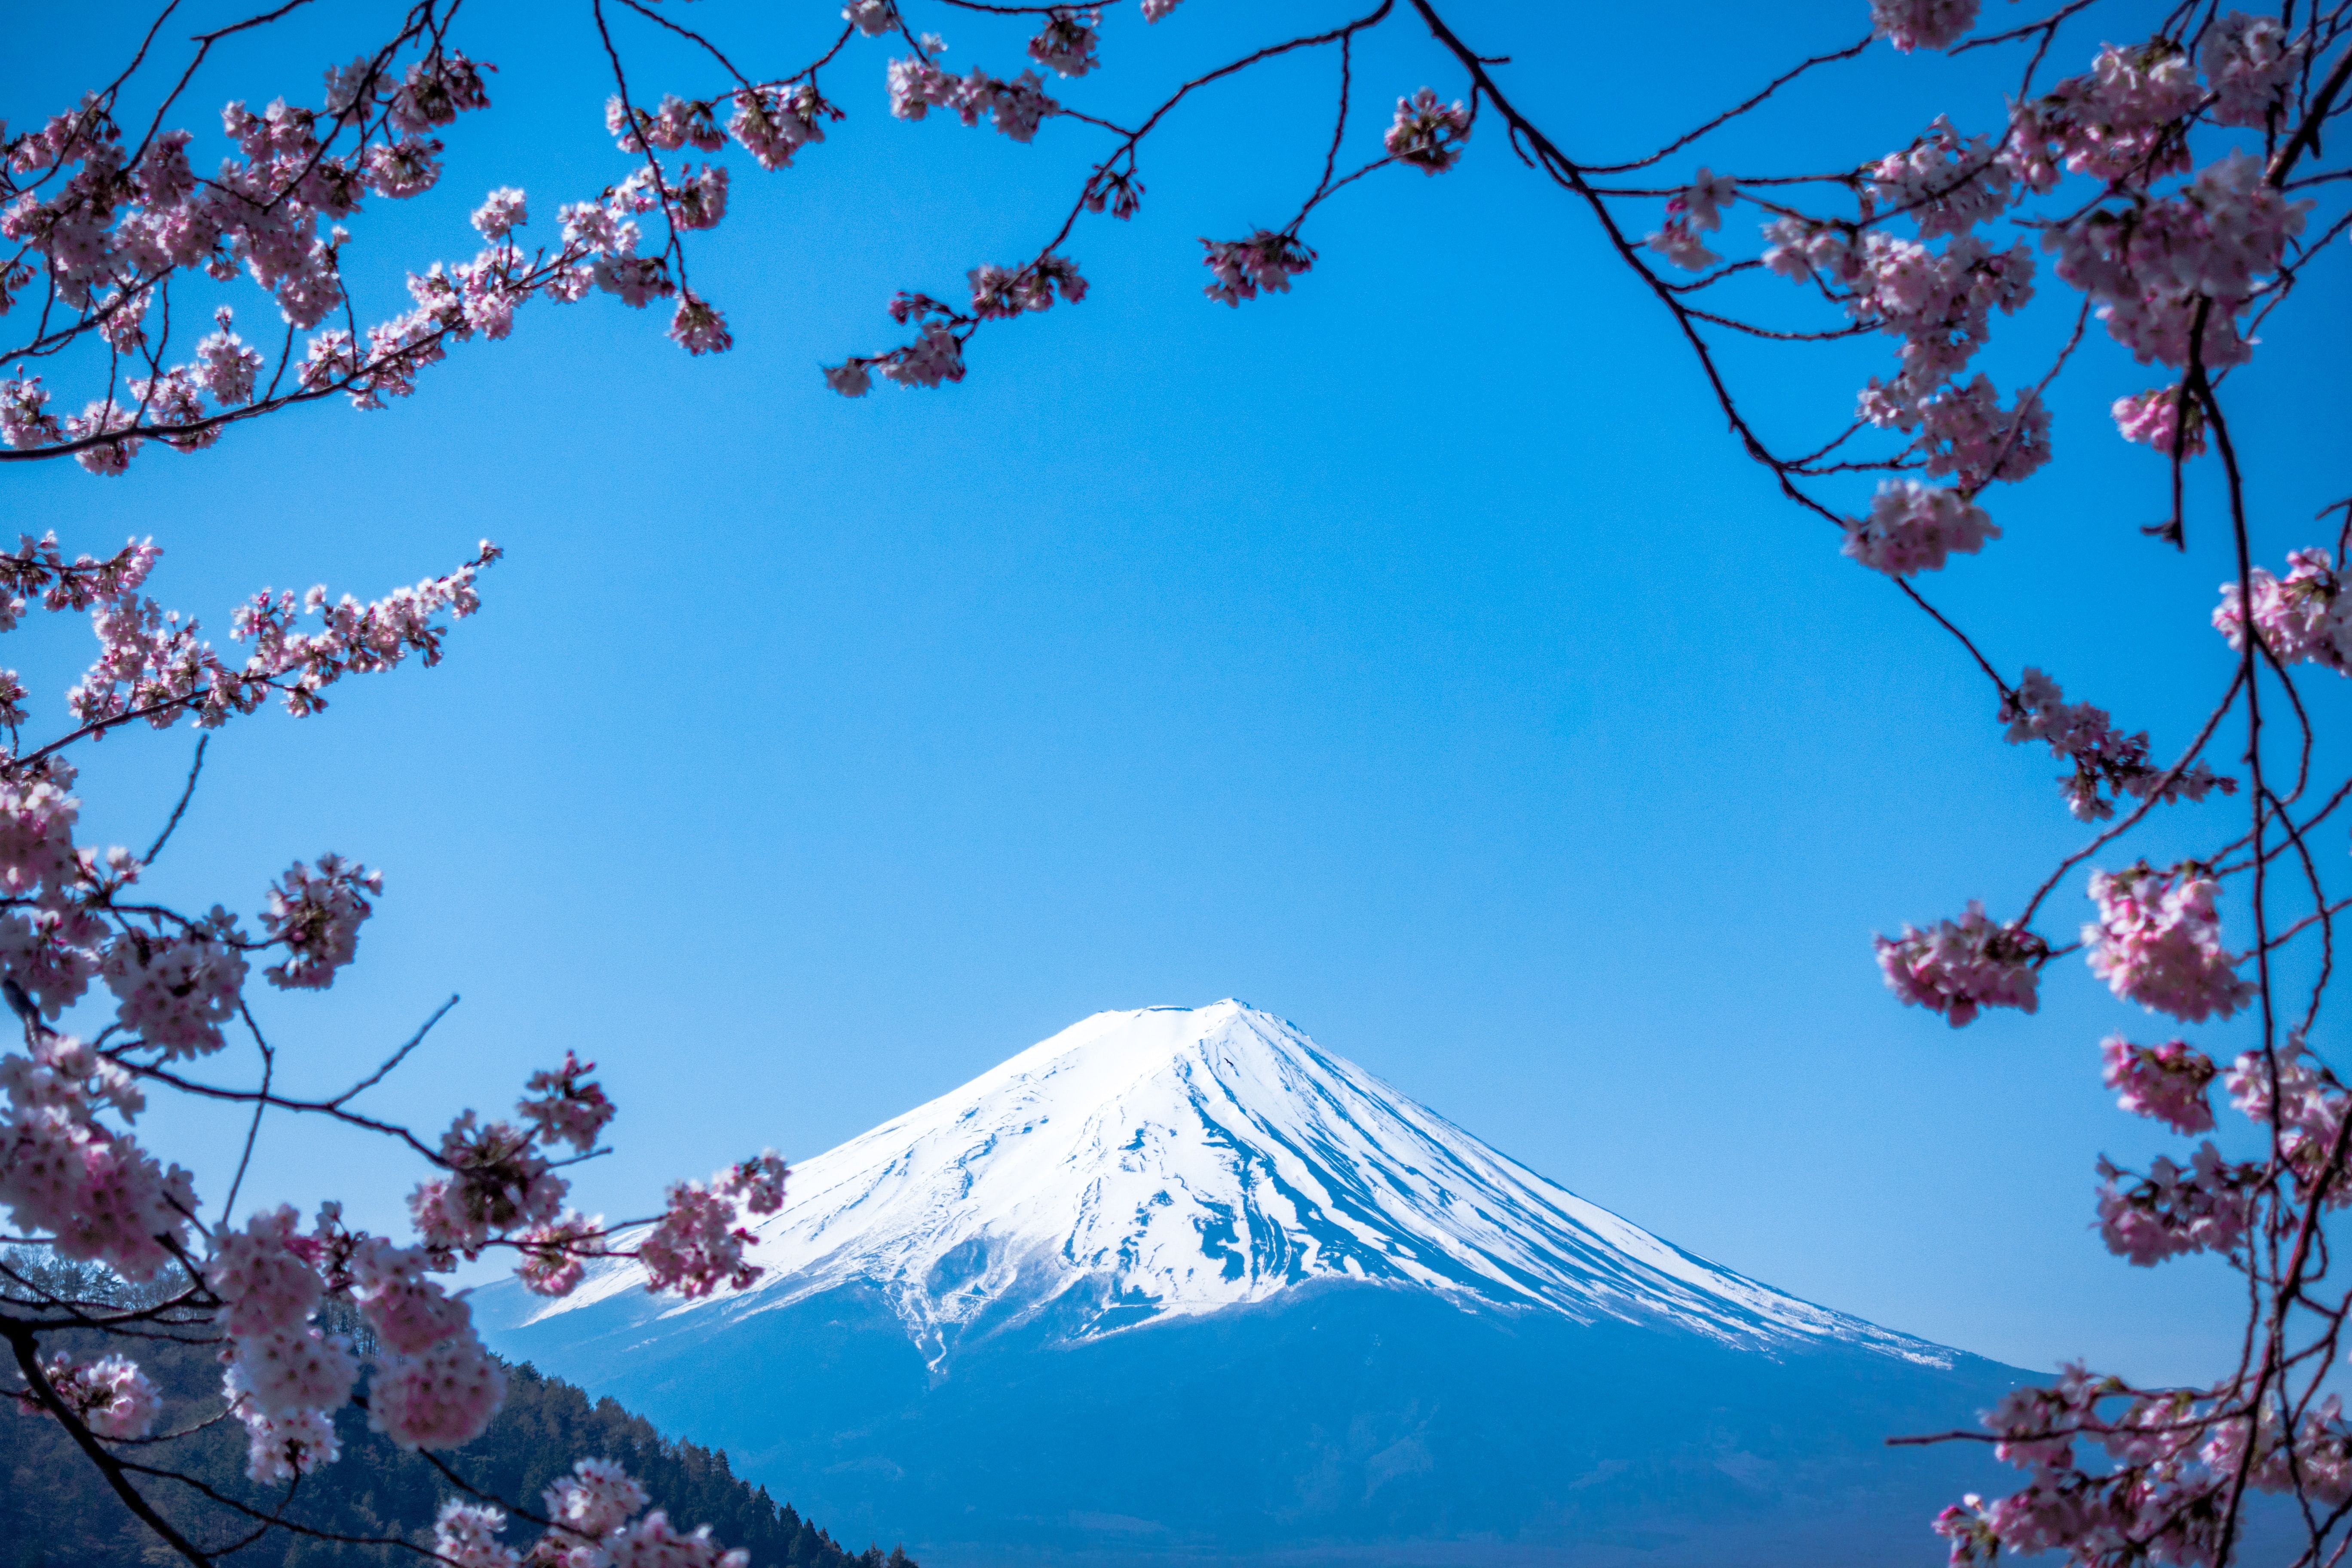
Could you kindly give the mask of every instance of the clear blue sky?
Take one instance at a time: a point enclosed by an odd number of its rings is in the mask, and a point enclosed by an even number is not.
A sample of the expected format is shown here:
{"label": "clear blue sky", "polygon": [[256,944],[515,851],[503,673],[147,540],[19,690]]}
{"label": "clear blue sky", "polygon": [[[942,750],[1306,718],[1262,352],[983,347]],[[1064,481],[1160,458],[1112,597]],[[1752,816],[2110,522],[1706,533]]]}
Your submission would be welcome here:
{"label": "clear blue sky", "polygon": [[[253,902],[284,862],[333,847],[386,869],[358,970],[327,997],[269,1005],[298,1083],[343,1079],[454,990],[466,999],[381,1105],[419,1119],[506,1103],[526,1071],[572,1048],[597,1059],[622,1110],[615,1157],[583,1173],[590,1206],[645,1213],[663,1183],[771,1142],[797,1156],[847,1137],[1096,1009],[1238,996],[1278,1013],[1506,1151],[1685,1247],[1836,1308],[2029,1366],[2079,1354],[2145,1377],[2198,1373],[2236,1303],[2218,1269],[2129,1270],[2089,1234],[2093,1158],[2162,1147],[2097,1087],[2096,1040],[2111,1027],[2161,1037],[2063,960],[2035,1020],[2003,1015],[1956,1035],[1884,992],[1868,937],[1983,898],[2004,913],[2076,837],[2041,756],[2001,745],[1982,677],[1732,448],[1688,360],[1573,208],[1485,132],[1455,174],[1389,174],[1328,208],[1308,232],[1323,258],[1291,295],[1230,310],[1203,300],[1196,239],[1284,220],[1319,163],[1331,63],[1285,66],[1180,118],[1147,164],[1144,216],[1084,226],[1070,247],[1096,285],[1086,302],[984,337],[960,389],[835,399],[815,365],[894,341],[881,307],[898,286],[952,292],[969,266],[1033,248],[1094,141],[1061,124],[1027,148],[949,121],[893,122],[870,43],[827,85],[853,116],[779,176],[735,156],[734,211],[697,254],[698,283],[731,315],[736,353],[693,363],[614,301],[530,309],[511,342],[466,347],[390,413],[312,408],[104,483],[62,466],[0,471],[6,522],[91,548],[152,532],[169,552],[152,589],[226,633],[229,606],[259,584],[377,592],[456,562],[485,533],[509,549],[442,668],[347,685],[323,719],[234,726],[157,883],[190,902]],[[2172,750],[2228,677],[2222,645],[2164,630],[2201,620],[2228,566],[2209,520],[2182,560],[2137,537],[2162,509],[2160,464],[2113,438],[2103,405],[2150,379],[2102,341],[2058,405],[2053,475],[1995,502],[2007,538],[1931,584],[2007,668],[2035,661]],[[1618,155],[1866,23],[1861,0],[1798,7],[1702,6],[1660,40],[1654,10],[1476,5],[1461,20],[1574,149]],[[558,203],[617,177],[578,7],[468,8],[499,107],[455,129],[443,190],[358,229],[381,264],[471,253],[462,215],[493,184],[526,185],[541,237]],[[2299,401],[2347,326],[2339,271],[2242,383],[2269,556],[2303,542],[2339,415]],[[2000,85],[1938,60],[1761,125],[1715,166],[1827,163],[1898,145],[1938,108],[1984,128]],[[1250,37],[1253,7],[1192,0],[1153,30],[1115,21],[1098,102],[1120,105]],[[46,11],[10,16],[0,110],[20,126],[68,100],[124,37]],[[143,844],[185,766],[186,732],[110,740],[84,790],[99,835]],[[213,75],[196,101],[310,92],[359,8],[342,6]],[[410,1174],[396,1160],[278,1129],[256,1192],[299,1201]],[[1854,359],[1738,362],[1786,428],[1832,428],[1881,347]],[[1359,59],[1364,111],[1447,73],[1402,26]],[[13,651],[42,700],[70,681],[83,632]],[[1015,62],[1019,37],[950,16],[951,64]],[[2072,319],[2061,302],[1990,366],[2009,384]],[[751,8],[699,6],[704,23],[760,30]],[[2046,922],[2063,937],[2085,908],[2075,884]]]}

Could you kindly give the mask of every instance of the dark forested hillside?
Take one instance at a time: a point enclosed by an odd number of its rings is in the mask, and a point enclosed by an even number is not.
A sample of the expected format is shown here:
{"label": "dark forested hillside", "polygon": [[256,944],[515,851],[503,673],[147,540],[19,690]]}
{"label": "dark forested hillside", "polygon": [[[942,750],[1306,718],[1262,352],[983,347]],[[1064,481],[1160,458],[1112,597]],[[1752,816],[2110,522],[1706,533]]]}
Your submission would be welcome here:
{"label": "dark forested hillside", "polygon": [[[475,1488],[536,1510],[541,1488],[581,1458],[605,1458],[623,1463],[680,1529],[709,1523],[719,1541],[749,1550],[753,1568],[913,1568],[901,1552],[849,1552],[794,1510],[733,1476],[725,1452],[663,1439],[650,1424],[606,1398],[592,1405],[579,1388],[523,1365],[509,1365],[506,1405],[480,1438],[442,1457]],[[0,1402],[0,1568],[160,1568],[180,1560],[134,1520],[55,1423]],[[303,1480],[284,1517],[308,1533],[277,1530],[236,1553],[236,1568],[329,1568],[330,1563],[430,1565],[431,1560],[397,1546],[353,1544],[330,1536],[429,1540],[431,1521],[452,1488],[423,1456],[403,1452],[368,1428],[362,1413],[347,1407],[339,1420],[341,1461]],[[136,1450],[140,1461],[184,1472],[228,1497],[266,1511],[277,1508],[283,1490],[258,1487],[244,1477],[244,1429],[222,1421],[195,1434]],[[135,1354],[166,1394],[163,1431],[193,1426],[219,1409],[217,1364],[207,1347],[152,1342],[106,1348]],[[173,1481],[154,1479],[141,1489],[202,1546],[226,1545],[248,1532],[252,1521]],[[517,1545],[528,1544],[536,1530],[518,1521],[509,1530]]]}

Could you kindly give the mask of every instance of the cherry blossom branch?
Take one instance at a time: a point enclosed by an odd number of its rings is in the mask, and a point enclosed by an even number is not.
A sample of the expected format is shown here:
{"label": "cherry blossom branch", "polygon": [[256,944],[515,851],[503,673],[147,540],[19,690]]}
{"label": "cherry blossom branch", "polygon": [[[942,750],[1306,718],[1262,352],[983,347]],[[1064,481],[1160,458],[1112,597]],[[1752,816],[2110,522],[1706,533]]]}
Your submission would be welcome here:
{"label": "cherry blossom branch", "polygon": [[156,1510],[132,1486],[126,1472],[131,1468],[107,1451],[76,1414],[58,1396],[39,1361],[34,1331],[12,1318],[0,1314],[0,1337],[6,1337],[28,1392],[46,1413],[63,1426],[71,1440],[98,1470],[132,1514],[195,1568],[211,1568],[211,1560]]}
{"label": "cherry blossom branch", "polygon": [[[1667,157],[1761,106],[1780,90],[1818,68],[1854,58],[1867,49],[1878,36],[1874,32],[1842,49],[1809,58],[1778,76],[1748,99],[1679,136],[1657,151],[1637,160],[1621,163],[1591,165],[1586,172],[1595,175],[1610,175],[1654,166]],[[2076,0],[2081,5],[2092,4],[2095,0]]]}
{"label": "cherry blossom branch", "polygon": [[141,859],[143,864],[152,866],[180,823],[191,801],[200,775],[210,734],[199,735],[187,779],[179,798],[163,826]]}

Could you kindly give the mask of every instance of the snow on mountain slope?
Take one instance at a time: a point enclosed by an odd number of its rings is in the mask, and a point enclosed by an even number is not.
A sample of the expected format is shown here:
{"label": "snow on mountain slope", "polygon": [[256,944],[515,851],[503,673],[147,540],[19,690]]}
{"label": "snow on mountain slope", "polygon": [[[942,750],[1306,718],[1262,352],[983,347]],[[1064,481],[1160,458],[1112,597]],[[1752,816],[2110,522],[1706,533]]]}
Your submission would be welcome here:
{"label": "snow on mountain slope", "polygon": [[[783,1209],[755,1223],[753,1257],[767,1271],[749,1294],[671,1306],[666,1314],[759,1311],[859,1280],[878,1286],[928,1355],[942,1357],[956,1329],[990,1311],[1077,1307],[1078,1338],[1255,1301],[1311,1280],[1348,1279],[1435,1292],[1458,1303],[1555,1311],[1575,1320],[1664,1323],[1737,1345],[1843,1342],[1936,1367],[1950,1365],[1949,1352],[1790,1297],[1687,1253],[1538,1175],[1267,1014],[1230,1000],[1202,1008],[1102,1012],[1019,1054],[966,1085],[794,1168]],[[532,1316],[538,1321],[643,1289],[639,1268],[615,1262]]]}

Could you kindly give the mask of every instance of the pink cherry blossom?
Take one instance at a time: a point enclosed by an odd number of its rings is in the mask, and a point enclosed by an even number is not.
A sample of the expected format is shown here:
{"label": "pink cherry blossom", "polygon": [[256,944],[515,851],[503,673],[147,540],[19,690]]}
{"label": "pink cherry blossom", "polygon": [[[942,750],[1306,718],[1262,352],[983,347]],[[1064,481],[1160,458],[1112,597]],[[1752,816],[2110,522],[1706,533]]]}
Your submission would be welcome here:
{"label": "pink cherry blossom", "polygon": [[37,377],[0,380],[0,439],[14,448],[26,449],[58,442],[63,438],[63,427],[56,416],[47,412],[48,395]]}
{"label": "pink cherry blossom", "polygon": [[2283,121],[2289,110],[2286,95],[2305,57],[2305,47],[2277,17],[2232,11],[2210,25],[2200,52],[2200,63],[2213,93],[2212,116],[2218,124],[2258,128]]}
{"label": "pink cherry blossom", "polygon": [[507,1517],[503,1510],[491,1506],[470,1504],[454,1500],[444,1504],[436,1521],[433,1551],[454,1568],[519,1568],[521,1554],[515,1549],[494,1539],[505,1527]]}
{"label": "pink cherry blossom", "polygon": [[1911,403],[1898,395],[1882,406],[1873,396],[1883,389],[1874,377],[1863,397],[1863,416],[1880,425],[1921,431],[1913,449],[1924,455],[1930,477],[1954,477],[1963,491],[1973,492],[1994,481],[2017,482],[2029,477],[2050,460],[2050,412],[2032,390],[2020,391],[2011,408],[2001,409],[1997,390],[1981,373],[1966,384],[1951,381],[1921,403]]}
{"label": "pink cherry blossom", "polygon": [[321,1300],[322,1289],[313,1264],[297,1246],[298,1215],[290,1206],[283,1205],[251,1216],[243,1231],[224,1231],[205,1271],[211,1289],[230,1309],[226,1321],[227,1331],[241,1339],[294,1327],[307,1321]]}
{"label": "pink cherry blossom", "polygon": [[2045,234],[2044,247],[2059,253],[2058,275],[2091,295],[2109,332],[2143,363],[2154,361],[2182,368],[2189,363],[2191,330],[2200,308],[2209,310],[2197,357],[2211,371],[2248,361],[2252,348],[2236,326],[2235,316],[2249,306],[2258,284],[2280,267],[2288,245],[2304,228],[2312,203],[2288,199],[2265,181],[2260,162],[2240,151],[2203,168],[2179,195],[2118,212],[2103,206]]}
{"label": "pink cherry blossom", "polygon": [[582,1064],[569,1049],[560,1068],[534,1072],[527,1081],[527,1097],[517,1104],[519,1112],[533,1124],[536,1136],[544,1142],[566,1142],[583,1154],[593,1148],[598,1136],[617,1112],[599,1085],[583,1079],[596,1067],[593,1062]]}
{"label": "pink cherry blossom", "polygon": [[1060,112],[1061,105],[1043,91],[1043,80],[1030,68],[1010,80],[996,78],[977,68],[962,79],[945,72],[932,60],[918,56],[890,61],[888,78],[892,113],[898,118],[919,121],[933,106],[951,110],[968,127],[986,118],[1012,140],[1024,142],[1032,140],[1044,119]]}
{"label": "pink cherry blossom", "polygon": [[2119,1090],[2118,1104],[2126,1111],[2158,1120],[2185,1135],[2211,1131],[2215,1124],[2206,1090],[2219,1070],[2210,1058],[2178,1039],[2152,1047],[2131,1044],[2119,1036],[2109,1036],[2102,1044],[2103,1079],[2108,1088]]}
{"label": "pink cherry blossom", "polygon": [[2186,166],[2187,153],[2178,136],[2178,121],[2195,108],[2201,93],[2185,52],[2172,40],[2160,38],[2135,47],[2104,46],[2089,74],[2063,79],[2047,96],[2014,106],[2005,155],[2031,188],[2046,191],[2056,183],[2058,166],[2098,179],[2143,186]]}
{"label": "pink cherry blossom", "polygon": [[[1451,168],[1459,159],[1471,130],[1471,114],[1460,101],[1444,104],[1433,89],[1423,87],[1410,97],[1399,99],[1391,125],[1384,135],[1383,145],[1391,157],[1433,175]],[[1705,169],[1700,170],[1699,183],[1714,194],[1720,194]]]}
{"label": "pink cherry blossom", "polygon": [[901,23],[893,0],[851,0],[841,15],[866,37],[880,37],[899,30]]}
{"label": "pink cherry blossom", "polygon": [[841,111],[824,100],[813,85],[804,84],[788,90],[753,89],[738,92],[728,131],[765,171],[789,167],[795,154],[804,146],[824,141],[824,120],[841,118]]}
{"label": "pink cherry blossom", "polygon": [[236,1411],[248,1436],[247,1477],[264,1484],[289,1480],[336,1462],[341,1455],[340,1440],[331,1415],[323,1410],[306,1409],[278,1417],[267,1415],[247,1402]]}
{"label": "pink cherry blossom", "polygon": [[[2260,566],[2250,572],[2254,622],[2262,645],[2284,665],[2308,660],[2342,673],[2352,673],[2352,601],[2347,601],[2329,552],[2323,549],[2306,549],[2289,552],[2290,573],[2282,580]],[[2243,600],[2237,582],[2222,584],[2221,603],[2212,613],[2211,622],[2234,650],[2243,648]]]}
{"label": "pink cherry blossom", "polygon": [[1868,517],[1848,521],[1844,553],[1866,565],[1897,578],[1943,567],[1950,553],[1974,553],[2000,531],[1983,510],[1957,489],[1931,488],[1908,479],[1886,481],[1879,487]]}
{"label": "pink cherry blossom", "polygon": [[68,793],[76,776],[71,764],[58,760],[40,770],[0,776],[0,892],[19,896],[68,884],[77,863],[73,851],[73,832],[78,821],[80,802]]}
{"label": "pink cherry blossom", "polygon": [[533,1134],[503,1121],[481,1123],[471,1110],[460,1114],[442,1139],[438,1156],[448,1175],[422,1184],[410,1196],[411,1213],[428,1247],[476,1256],[490,1238],[551,1220],[560,1209],[569,1184],[536,1150]]}
{"label": "pink cherry blossom", "polygon": [[[737,1289],[747,1288],[762,1270],[744,1259],[743,1249],[753,1238],[737,1224],[737,1203],[726,1192],[712,1190],[696,1183],[677,1183],[669,1187],[667,1208],[656,1226],[637,1244],[637,1256],[653,1290],[675,1290],[690,1300],[707,1295],[723,1282]],[[713,1186],[724,1187],[724,1177]]]}
{"label": "pink cherry blossom", "polygon": [[1722,258],[1707,248],[1699,237],[1720,228],[1720,209],[1737,199],[1737,184],[1701,166],[1693,184],[1669,198],[1664,228],[1646,236],[1644,245],[1687,270],[1701,270],[1717,264]]}
{"label": "pink cherry blossom", "polygon": [[0,1204],[7,1206],[18,1234],[49,1234],[53,1249],[67,1258],[101,1261],[133,1281],[150,1279],[173,1260],[172,1247],[185,1248],[195,1201],[192,1177],[176,1164],[165,1169],[126,1131],[111,1131],[92,1121],[95,1108],[80,1089],[61,1100],[44,1091],[44,1075],[17,1068],[5,1075],[11,1111],[0,1128]]}
{"label": "pink cherry blossom", "polygon": [[730,349],[733,341],[721,312],[688,289],[682,291],[667,334],[694,355]]}
{"label": "pink cherry blossom", "polygon": [[2201,455],[2206,447],[2201,408],[2196,401],[2186,396],[2183,387],[2173,385],[2116,399],[2110,409],[2119,433],[2127,441],[2147,445],[2167,457],[2174,453],[2176,434],[2185,421],[2188,436],[2181,453],[2185,458]]}
{"label": "pink cherry blossom", "polygon": [[1874,946],[1887,984],[1906,1005],[1919,1005],[1945,1016],[1953,1027],[1971,1023],[1983,1006],[2010,1006],[2030,1014],[2038,1008],[2038,969],[2048,954],[2047,946],[2036,936],[1991,922],[1979,904],[1972,900],[1959,921],[1945,920],[1925,932],[1906,924],[1901,939],[1874,938]]}
{"label": "pink cherry blossom", "polygon": [[555,1220],[525,1232],[519,1239],[520,1257],[515,1278],[534,1294],[562,1298],[576,1288],[583,1275],[585,1259],[592,1253],[600,1253],[604,1228],[601,1217],[592,1218],[569,1210]]}
{"label": "pink cherry blossom", "polygon": [[161,1048],[166,1059],[210,1054],[226,1044],[220,1026],[236,1018],[247,963],[235,945],[236,932],[224,913],[216,913],[217,923],[166,937],[129,931],[110,942],[99,967],[100,974],[120,1001],[116,1015],[121,1026],[147,1045]]}
{"label": "pink cherry blossom", "polygon": [[1957,41],[1975,25],[1979,0],[1871,0],[1872,17],[1878,36],[1885,37],[1896,49],[1907,52],[1921,47],[1941,49]]}
{"label": "pink cherry blossom", "polygon": [[[92,1433],[110,1439],[137,1439],[150,1435],[161,1414],[161,1393],[136,1363],[118,1355],[84,1363],[59,1352],[42,1363],[42,1372],[60,1402]],[[36,1402],[28,1391],[16,1396],[29,1413],[47,1414],[47,1407]]]}
{"label": "pink cherry blossom", "polygon": [[38,910],[28,915],[12,911],[0,914],[0,972],[22,986],[45,1017],[55,1020],[65,1007],[81,999],[97,971],[98,957],[92,947],[104,928],[83,910]]}
{"label": "pink cherry blossom", "polygon": [[507,186],[490,190],[482,206],[474,211],[470,222],[487,238],[493,241],[504,239],[511,230],[529,222],[525,193],[518,187]]}
{"label": "pink cherry blossom", "polygon": [[2219,918],[2213,903],[2219,889],[2207,869],[2189,861],[2160,871],[2143,862],[2120,872],[2093,872],[2089,891],[2098,907],[2097,919],[2082,928],[2089,966],[2121,998],[2192,1023],[2229,1016],[2253,996],[2253,986],[2236,973],[2235,961],[2221,945]]}
{"label": "pink cherry blossom", "polygon": [[2007,1392],[1982,1417],[1982,1425],[2000,1437],[1995,1456],[2004,1463],[2047,1471],[2063,1470],[2074,1466],[2073,1434],[2094,1415],[2098,1401],[2115,1389],[2109,1381],[2094,1376],[2078,1362],[2063,1365],[2057,1384],[2047,1386],[2028,1385]]}
{"label": "pink cherry blossom", "polygon": [[1997,145],[1983,137],[1964,138],[1946,116],[1939,116],[1908,149],[1885,156],[1869,170],[1870,190],[1876,203],[1912,218],[1922,239],[1963,233],[2000,216],[2012,201],[2013,174]]}
{"label": "pink cherry blossom", "polygon": [[330,853],[318,860],[315,874],[298,861],[269,890],[262,919],[266,938],[287,946],[288,959],[265,970],[265,976],[274,985],[287,989],[324,989],[331,984],[336,972],[354,961],[359,926],[373,912],[365,894],[382,895],[383,874]]}
{"label": "pink cherry blossom", "polygon": [[696,230],[713,228],[724,218],[730,194],[730,176],[724,165],[710,164],[697,173],[689,165],[672,180],[670,195],[672,221],[682,229]]}
{"label": "pink cherry blossom", "polygon": [[967,274],[971,292],[971,314],[980,320],[1006,319],[1026,312],[1045,310],[1055,302],[1057,289],[1061,299],[1075,303],[1084,299],[1089,287],[1074,260],[1050,254],[1014,271],[990,265],[977,268]]}
{"label": "pink cherry blossom", "polygon": [[740,1163],[718,1177],[715,1185],[721,1194],[740,1199],[748,1212],[759,1215],[777,1212],[782,1206],[789,1171],[782,1159],[772,1148],[751,1159]]}
{"label": "pink cherry blossom", "polygon": [[2148,1267],[2170,1258],[2201,1251],[2226,1252],[2241,1245],[2248,1229],[2253,1193],[2261,1175],[2260,1166],[2226,1162],[2209,1140],[2200,1145],[2186,1167],[2162,1155],[2153,1161],[2146,1176],[2126,1182],[2127,1173],[2103,1159],[2097,1208],[2101,1234],[2109,1249],[2138,1267]]}
{"label": "pink cherry blossom", "polygon": [[1081,78],[1101,64],[1097,55],[1100,10],[1058,10],[1049,14],[1043,28],[1028,43],[1027,51],[1034,60],[1065,78]]}
{"label": "pink cherry blossom", "polygon": [[727,1549],[712,1539],[709,1525],[702,1525],[690,1534],[680,1533],[670,1526],[665,1512],[657,1509],[620,1531],[604,1548],[614,1568],[749,1568],[749,1553],[741,1549]]}
{"label": "pink cherry blossom", "polygon": [[235,1337],[226,1384],[231,1398],[244,1397],[265,1416],[282,1417],[308,1410],[331,1410],[348,1400],[360,1367],[343,1337],[327,1335],[319,1329],[297,1326]]}
{"label": "pink cherry blossom", "polygon": [[2276,1146],[2301,1193],[2307,1196],[2318,1183],[2326,1182],[2325,1201],[2332,1208],[2352,1207],[2352,1186],[2329,1166],[2329,1156],[2342,1135],[2348,1100],[2343,1085],[2307,1050],[2298,1031],[2273,1056],[2248,1050],[2234,1062],[2224,1079],[2233,1103],[2254,1122],[2275,1129]]}
{"label": "pink cherry blossom", "polygon": [[425,1277],[432,1259],[419,1250],[394,1247],[377,1237],[361,1242],[351,1258],[355,1294],[367,1321],[385,1345],[403,1355],[415,1355],[470,1330],[470,1308],[461,1297],[450,1297],[439,1283]]}
{"label": "pink cherry blossom", "polygon": [[867,363],[852,361],[840,365],[823,367],[823,374],[829,389],[845,397],[864,397],[871,389],[871,373]]}
{"label": "pink cherry blossom", "polygon": [[458,1447],[481,1434],[502,1402],[506,1385],[503,1373],[470,1327],[412,1356],[385,1346],[378,1354],[369,1389],[370,1426],[404,1449]]}
{"label": "pink cherry blossom", "polygon": [[586,1542],[599,1542],[619,1529],[649,1501],[648,1494],[621,1466],[610,1460],[584,1459],[576,1462],[571,1474],[558,1477],[542,1493],[545,1514],[556,1529]]}
{"label": "pink cherry blossom", "polygon": [[2170,776],[2150,762],[2148,737],[2145,732],[2126,735],[2116,730],[2106,711],[2088,703],[2067,704],[2060,685],[2038,669],[2028,667],[2012,692],[2004,698],[1999,715],[2011,743],[2044,742],[2055,755],[2073,764],[2074,772],[2060,780],[2071,813],[2081,821],[2100,821],[2113,818],[2116,802],[2125,797],[2202,800],[2209,793],[2234,794],[2236,780],[2215,773],[2201,760]]}
{"label": "pink cherry blossom", "polygon": [[1209,297],[1236,307],[1244,300],[1255,298],[1261,292],[1288,292],[1291,278],[1310,271],[1316,253],[1292,235],[1259,230],[1246,240],[1223,242],[1201,241],[1207,253],[1203,259],[1217,279],[1203,290]]}
{"label": "pink cherry blossom", "polygon": [[945,322],[937,320],[923,321],[918,340],[874,365],[884,376],[902,385],[928,387],[961,381],[967,371],[961,354],[961,342]]}

